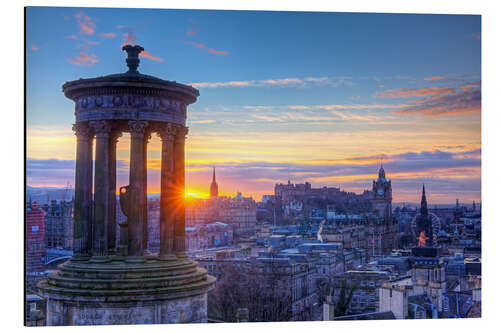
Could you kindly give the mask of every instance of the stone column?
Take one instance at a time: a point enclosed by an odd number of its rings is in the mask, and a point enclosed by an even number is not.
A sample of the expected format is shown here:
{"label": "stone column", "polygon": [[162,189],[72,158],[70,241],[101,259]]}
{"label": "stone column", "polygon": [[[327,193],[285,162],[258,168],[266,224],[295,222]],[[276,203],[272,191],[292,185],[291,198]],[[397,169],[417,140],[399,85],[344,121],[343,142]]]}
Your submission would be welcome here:
{"label": "stone column", "polygon": [[188,132],[188,128],[180,125],[177,129],[176,135],[174,141],[174,178],[175,198],[174,202],[176,206],[176,215],[174,229],[175,239],[174,250],[178,258],[187,258],[185,250],[185,140]]}
{"label": "stone column", "polygon": [[72,260],[84,260],[89,259],[92,239],[91,235],[92,213],[92,192],[93,174],[92,170],[93,166],[92,162],[93,132],[87,123],[77,123],[73,125],[73,130],[77,138],[75,178],[74,220],[73,237],[73,256]]}
{"label": "stone column", "polygon": [[168,123],[157,132],[162,141],[161,166],[161,186],[160,209],[160,249],[159,258],[165,260],[175,260],[174,249],[174,235],[175,213],[175,194],[173,185],[174,169],[174,146],[175,128],[172,124]]}
{"label": "stone column", "polygon": [[148,247],[148,211],[147,188],[147,146],[151,137],[150,132],[145,132],[144,136],[143,145],[143,166],[144,164],[143,173],[143,198],[144,202],[143,219],[143,240],[144,254],[150,254]]}
{"label": "stone column", "polygon": [[105,258],[108,254],[108,233],[110,213],[110,149],[110,142],[111,126],[109,122],[105,120],[91,121],[90,125],[95,129],[96,139],[95,170],[94,195],[94,210],[93,239],[93,250],[92,252],[93,260],[106,260]]}
{"label": "stone column", "polygon": [[118,140],[118,138],[122,136],[122,133],[118,131],[113,131],[110,136],[109,151],[109,205],[108,246],[108,252],[113,255],[116,251],[116,209],[117,205],[116,198],[116,147]]}
{"label": "stone column", "polygon": [[128,246],[128,255],[132,257],[142,256],[145,248],[144,239],[144,211],[146,203],[144,201],[144,170],[146,166],[144,163],[144,154],[143,156],[145,131],[148,124],[146,121],[132,120],[127,124],[129,124],[131,136],[130,163],[129,189],[131,206],[128,224],[129,243]]}

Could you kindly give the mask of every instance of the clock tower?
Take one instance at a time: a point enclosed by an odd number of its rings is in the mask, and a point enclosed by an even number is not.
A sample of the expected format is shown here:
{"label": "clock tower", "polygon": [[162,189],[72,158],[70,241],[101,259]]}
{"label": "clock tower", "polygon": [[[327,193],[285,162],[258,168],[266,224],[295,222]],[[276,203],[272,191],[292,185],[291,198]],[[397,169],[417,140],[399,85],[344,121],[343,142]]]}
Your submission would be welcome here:
{"label": "clock tower", "polygon": [[386,179],[385,172],[381,164],[379,171],[377,180],[373,181],[372,196],[372,204],[375,211],[382,217],[387,221],[392,220],[392,192],[391,181]]}

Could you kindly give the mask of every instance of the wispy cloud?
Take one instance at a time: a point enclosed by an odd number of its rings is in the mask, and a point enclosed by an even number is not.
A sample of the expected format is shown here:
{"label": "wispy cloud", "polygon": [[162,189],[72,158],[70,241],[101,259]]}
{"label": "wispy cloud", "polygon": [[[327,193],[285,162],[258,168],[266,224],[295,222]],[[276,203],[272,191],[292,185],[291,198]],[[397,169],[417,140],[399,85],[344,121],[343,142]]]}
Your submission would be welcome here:
{"label": "wispy cloud", "polygon": [[86,15],[82,12],[79,12],[75,14],[75,15],[80,31],[83,34],[89,35],[93,35],[96,29],[96,25],[90,17]]}
{"label": "wispy cloud", "polygon": [[424,78],[424,80],[429,81],[434,81],[441,80],[445,78],[444,76],[431,76],[433,77],[428,77]]}
{"label": "wispy cloud", "polygon": [[75,65],[82,66],[90,66],[99,61],[98,57],[94,54],[87,54],[87,52],[82,50],[77,57],[73,58],[67,57],[67,61]]}
{"label": "wispy cloud", "polygon": [[102,36],[104,38],[111,39],[109,38],[114,38],[116,37],[116,33],[112,32],[108,32],[106,33],[101,33],[100,36]]}
{"label": "wispy cloud", "polygon": [[379,115],[373,114],[364,114],[362,115],[350,112],[332,111],[325,113],[317,114],[319,113],[308,111],[303,111],[301,112],[282,112],[270,115],[268,114],[251,114],[251,117],[260,120],[268,122],[322,122],[320,123],[329,122],[337,122],[341,121],[343,122],[347,121],[352,122],[352,121],[369,122],[375,123],[385,121],[389,121],[393,120],[394,116]]}
{"label": "wispy cloud", "polygon": [[401,108],[407,106],[406,104],[333,104],[329,105],[289,105],[267,106],[259,105],[261,106],[243,106],[243,109],[247,110],[258,111],[265,111],[285,109],[294,110],[322,110],[326,111],[347,110],[383,110],[396,109]]}
{"label": "wispy cloud", "polygon": [[78,37],[75,35],[69,35],[64,38],[78,40]]}
{"label": "wispy cloud", "polygon": [[130,31],[123,34],[123,39],[122,46],[130,44],[131,45],[135,45],[137,40],[136,39],[135,35],[133,31]]}
{"label": "wispy cloud", "polygon": [[195,21],[193,19],[189,18],[188,20],[190,24],[190,26],[186,32],[186,35],[190,36],[194,36],[197,35],[198,31],[202,29],[201,28],[199,24]]}
{"label": "wispy cloud", "polygon": [[141,58],[142,57],[147,58],[154,61],[163,62],[163,58],[157,57],[158,56],[154,56],[148,51],[145,50],[140,53]]}
{"label": "wispy cloud", "polygon": [[117,29],[123,31],[123,37],[121,46],[127,45],[128,44],[133,45],[137,44],[137,40],[134,29],[131,27],[123,25],[119,25],[118,24]]}
{"label": "wispy cloud", "polygon": [[205,48],[206,44],[193,42],[194,41],[187,41],[184,43],[192,45],[197,48]]}
{"label": "wispy cloud", "polygon": [[212,48],[208,48],[208,52],[213,54],[224,55],[228,55],[229,53],[228,51],[220,50],[216,50]]}
{"label": "wispy cloud", "polygon": [[401,114],[418,114],[426,116],[456,115],[459,114],[481,114],[481,89],[478,87],[465,86],[446,94],[442,94],[425,98],[415,101],[415,105],[410,106],[394,112],[396,113]]}
{"label": "wispy cloud", "polygon": [[221,50],[217,50],[211,47],[207,47],[207,45],[203,43],[201,43],[190,41],[186,41],[183,43],[191,45],[196,48],[202,49],[206,49],[208,53],[219,55],[229,55],[229,52],[227,51]]}
{"label": "wispy cloud", "polygon": [[284,87],[289,86],[300,87],[304,87],[308,85],[329,85],[335,87],[342,85],[351,85],[352,83],[349,78],[343,77],[307,77],[303,78],[282,78],[276,79],[254,80],[237,81],[215,82],[199,82],[191,83],[192,86],[199,88],[209,88],[232,87],[256,87],[277,86]]}
{"label": "wispy cloud", "polygon": [[39,50],[39,46],[35,44],[31,44],[30,49],[33,51],[37,51]]}
{"label": "wispy cloud", "polygon": [[429,88],[417,88],[397,89],[393,89],[382,92],[378,92],[374,94],[374,97],[383,98],[405,98],[426,96],[441,95],[452,93],[456,90],[453,88],[431,87]]}
{"label": "wispy cloud", "polygon": [[[373,97],[386,98],[409,99],[404,107],[394,112],[397,114],[418,114],[426,116],[457,115],[455,114],[477,114],[481,112],[481,92],[480,81],[454,87],[438,87],[418,88],[394,89],[376,93]],[[441,76],[440,80],[446,78]]]}
{"label": "wispy cloud", "polygon": [[193,120],[191,121],[190,122],[190,123],[197,124],[211,124],[217,122],[214,120]]}

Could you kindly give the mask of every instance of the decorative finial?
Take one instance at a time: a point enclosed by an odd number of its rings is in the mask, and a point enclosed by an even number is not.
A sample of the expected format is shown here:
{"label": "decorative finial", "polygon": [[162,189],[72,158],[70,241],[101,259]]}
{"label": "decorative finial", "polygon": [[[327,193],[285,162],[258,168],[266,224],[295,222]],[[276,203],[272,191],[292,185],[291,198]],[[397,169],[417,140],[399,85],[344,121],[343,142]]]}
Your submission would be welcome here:
{"label": "decorative finial", "polygon": [[126,45],[122,46],[122,50],[126,51],[128,56],[127,57],[126,61],[127,65],[129,68],[128,73],[139,73],[137,70],[138,67],[140,62],[139,58],[139,54],[145,49],[141,46],[137,45],[133,46],[128,44],[129,45]]}

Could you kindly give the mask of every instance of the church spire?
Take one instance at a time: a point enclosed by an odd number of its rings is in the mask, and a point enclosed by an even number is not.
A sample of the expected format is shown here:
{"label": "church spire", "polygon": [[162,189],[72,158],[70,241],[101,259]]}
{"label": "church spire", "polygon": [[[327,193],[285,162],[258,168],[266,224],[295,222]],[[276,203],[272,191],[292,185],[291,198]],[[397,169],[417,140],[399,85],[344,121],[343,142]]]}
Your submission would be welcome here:
{"label": "church spire", "polygon": [[385,181],[385,171],[382,164],[381,165],[379,171],[379,180]]}
{"label": "church spire", "polygon": [[425,185],[424,183],[422,189],[421,206],[421,215],[423,216],[427,216],[428,214],[427,202],[426,198],[425,189]]}
{"label": "church spire", "polygon": [[210,197],[211,199],[219,197],[218,196],[218,185],[216,181],[215,167],[213,167],[213,173],[212,182],[210,188]]}

